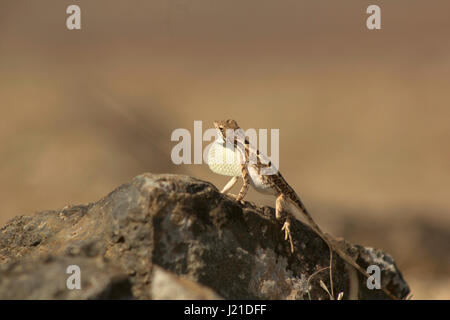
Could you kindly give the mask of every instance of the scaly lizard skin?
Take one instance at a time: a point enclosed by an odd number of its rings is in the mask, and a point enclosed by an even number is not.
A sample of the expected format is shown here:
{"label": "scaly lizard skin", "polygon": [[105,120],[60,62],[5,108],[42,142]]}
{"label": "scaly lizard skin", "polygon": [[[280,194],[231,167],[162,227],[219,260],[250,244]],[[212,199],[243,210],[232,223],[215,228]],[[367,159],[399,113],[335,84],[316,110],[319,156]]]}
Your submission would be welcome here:
{"label": "scaly lizard skin", "polygon": [[[353,258],[343,251],[336,240],[324,234],[307,210],[300,198],[266,156],[261,154],[258,149],[250,144],[243,131],[234,120],[227,120],[223,121],[215,121],[214,124],[218,134],[218,138],[209,151],[208,156],[208,165],[213,172],[223,175],[232,176],[232,178],[226,185],[221,192],[226,193],[235,185],[241,175],[243,179],[243,184],[238,195],[236,197],[237,202],[243,200],[251,184],[258,192],[266,194],[273,194],[276,198],[276,217],[279,221],[282,217],[282,213],[288,213],[285,219],[282,229],[285,233],[285,239],[290,241],[291,252],[294,252],[294,243],[291,234],[291,215],[296,215],[300,212],[306,219],[310,227],[325,241],[332,251],[335,251],[341,258],[352,266],[367,278],[371,276],[355,262]],[[382,288],[385,293],[393,299],[399,299],[386,289]],[[272,169],[269,174],[261,173],[268,169]]]}

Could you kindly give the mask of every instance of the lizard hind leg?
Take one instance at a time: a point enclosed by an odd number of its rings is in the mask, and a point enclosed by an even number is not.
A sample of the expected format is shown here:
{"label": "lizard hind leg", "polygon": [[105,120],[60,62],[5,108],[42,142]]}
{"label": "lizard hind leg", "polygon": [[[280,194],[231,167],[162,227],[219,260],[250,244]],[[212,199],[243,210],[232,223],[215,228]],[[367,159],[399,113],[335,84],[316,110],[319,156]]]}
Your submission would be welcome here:
{"label": "lizard hind leg", "polygon": [[[276,202],[276,219],[279,220],[282,218],[282,213],[287,211],[286,210],[287,204],[284,194],[283,196],[282,194],[277,197]],[[285,235],[285,240],[289,240],[290,244],[291,252],[294,253],[294,246],[290,228],[291,224],[289,216],[287,216],[281,230],[284,231]]]}
{"label": "lizard hind leg", "polygon": [[242,201],[245,196],[246,195],[249,188],[249,173],[246,165],[244,163],[241,167],[242,174],[243,184],[239,193],[237,197],[236,196],[236,201]]}

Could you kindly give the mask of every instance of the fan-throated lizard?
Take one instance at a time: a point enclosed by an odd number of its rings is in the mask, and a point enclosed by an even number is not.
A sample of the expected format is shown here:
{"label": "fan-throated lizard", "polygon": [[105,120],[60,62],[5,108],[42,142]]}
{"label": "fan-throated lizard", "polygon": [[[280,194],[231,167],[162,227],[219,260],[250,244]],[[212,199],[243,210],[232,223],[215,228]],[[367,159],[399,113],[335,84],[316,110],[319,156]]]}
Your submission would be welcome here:
{"label": "fan-throated lizard", "polygon": [[[300,198],[279,172],[268,159],[266,155],[260,153],[256,147],[250,144],[243,131],[234,120],[227,120],[223,121],[215,121],[214,125],[217,131],[218,137],[209,150],[208,155],[208,165],[213,172],[224,175],[233,177],[224,187],[221,192],[226,193],[234,186],[241,176],[243,180],[243,184],[238,195],[236,197],[237,202],[243,200],[247,192],[250,184],[259,192],[266,194],[273,194],[276,198],[275,212],[277,220],[282,219],[282,213],[287,213],[282,229],[285,233],[285,239],[289,241],[292,254],[294,251],[294,245],[291,233],[291,215],[295,216],[300,212],[306,219],[310,227],[326,242],[330,249],[334,251],[345,261],[355,268],[367,278],[371,276],[354,261],[355,260],[342,250],[336,240],[324,234],[307,210]],[[386,289],[381,289],[390,297],[394,299],[399,299]],[[269,174],[261,172],[268,169],[272,169]]]}

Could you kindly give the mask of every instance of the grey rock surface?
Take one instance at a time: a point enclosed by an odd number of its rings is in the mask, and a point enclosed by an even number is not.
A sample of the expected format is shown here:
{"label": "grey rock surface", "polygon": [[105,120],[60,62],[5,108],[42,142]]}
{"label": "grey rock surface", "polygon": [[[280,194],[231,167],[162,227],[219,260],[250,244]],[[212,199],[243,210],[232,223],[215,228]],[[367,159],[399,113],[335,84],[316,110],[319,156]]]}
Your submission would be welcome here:
{"label": "grey rock surface", "polygon": [[[262,299],[330,299],[329,295],[320,284],[321,280],[330,291],[328,246],[310,229],[299,221],[293,221],[295,253],[290,252],[289,242],[284,240],[280,222],[276,220],[273,208],[257,206],[249,202],[239,203],[221,193],[210,183],[182,175],[146,173],[136,177],[129,183],[123,184],[99,201],[85,205],[67,207],[60,210],[40,212],[31,216],[17,216],[0,229],[0,299]],[[357,258],[357,262],[365,268],[374,263],[380,267],[382,283],[398,298],[404,298],[410,290],[391,257],[381,251],[344,242],[347,251]],[[343,298],[376,299],[388,298],[381,290],[368,290],[365,277],[354,274],[339,257],[333,255],[333,286],[334,296],[343,291]],[[69,290],[65,284],[70,274],[66,273],[68,265],[78,265],[81,271],[81,289]]]}

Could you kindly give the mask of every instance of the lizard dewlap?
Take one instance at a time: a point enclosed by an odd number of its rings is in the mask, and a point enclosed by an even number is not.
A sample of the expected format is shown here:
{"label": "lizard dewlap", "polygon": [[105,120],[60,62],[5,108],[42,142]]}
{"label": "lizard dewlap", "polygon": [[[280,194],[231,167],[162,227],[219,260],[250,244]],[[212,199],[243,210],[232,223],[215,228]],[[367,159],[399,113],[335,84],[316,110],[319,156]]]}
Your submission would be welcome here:
{"label": "lizard dewlap", "polygon": [[225,147],[222,143],[217,142],[212,144],[208,152],[207,159],[208,165],[211,170],[216,173],[221,175],[230,176],[241,176],[241,167],[239,159],[239,154],[232,149]]}

